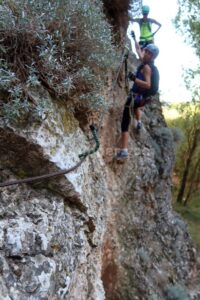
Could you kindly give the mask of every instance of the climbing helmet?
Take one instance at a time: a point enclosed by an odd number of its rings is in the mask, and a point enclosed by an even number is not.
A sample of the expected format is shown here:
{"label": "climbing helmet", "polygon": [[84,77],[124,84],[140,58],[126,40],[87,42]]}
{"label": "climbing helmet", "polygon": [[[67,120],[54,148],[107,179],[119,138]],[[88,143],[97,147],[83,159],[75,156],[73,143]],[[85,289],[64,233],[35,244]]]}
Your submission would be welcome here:
{"label": "climbing helmet", "polygon": [[157,46],[155,44],[151,43],[152,44],[148,44],[144,49],[148,49],[150,53],[151,52],[153,55],[154,60],[158,55],[159,54],[159,50]]}
{"label": "climbing helmet", "polygon": [[144,15],[149,13],[150,9],[150,7],[146,5],[142,6],[142,14]]}

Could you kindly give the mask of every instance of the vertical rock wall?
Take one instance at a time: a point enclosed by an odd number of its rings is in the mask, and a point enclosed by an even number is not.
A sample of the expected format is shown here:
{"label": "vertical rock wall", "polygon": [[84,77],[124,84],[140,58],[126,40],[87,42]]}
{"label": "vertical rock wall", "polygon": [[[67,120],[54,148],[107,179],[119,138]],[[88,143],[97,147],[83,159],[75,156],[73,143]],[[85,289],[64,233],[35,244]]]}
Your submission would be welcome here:
{"label": "vertical rock wall", "polygon": [[188,233],[186,224],[172,211],[171,202],[171,175],[174,161],[173,140],[173,134],[166,125],[162,115],[159,99],[155,98],[153,102],[145,108],[143,117],[144,127],[139,135],[136,131],[133,123],[130,132],[132,138],[129,145],[130,155],[129,160],[123,165],[112,166],[118,185],[116,192],[116,200],[111,209],[107,231],[105,235],[103,253],[103,269],[102,276],[106,293],[106,299],[116,300],[121,299],[190,299],[189,292],[186,287],[196,274],[196,252]]}
{"label": "vertical rock wall", "polygon": [[[182,299],[189,299],[188,292],[184,289],[195,274],[195,251],[188,235],[186,225],[171,209],[171,174],[174,160],[173,143],[173,136],[167,127],[163,118],[158,97],[146,109],[143,117],[144,127],[140,135],[135,132],[133,124],[130,129],[130,158],[122,166],[111,160],[119,144],[121,115],[126,95],[123,84],[117,85],[114,92],[110,81],[106,93],[108,102],[112,108],[104,117],[103,124],[99,131],[101,146],[99,151],[87,158],[81,166],[69,174],[30,184],[14,185],[0,189],[0,300],[27,300],[50,299],[91,300]],[[42,94],[51,111],[41,124],[26,124],[22,126],[6,126],[0,121],[0,158],[1,182],[59,171],[74,166],[79,160],[78,155],[94,145],[88,139],[89,132],[83,132],[78,121],[65,104],[52,99],[46,91],[31,91],[35,99]],[[105,7],[107,16],[112,16],[115,28],[120,33],[119,37],[124,36],[128,22],[127,15],[128,2],[119,9],[119,1],[107,1]],[[175,299],[177,292],[180,297]]]}
{"label": "vertical rock wall", "polygon": [[[101,251],[102,235],[105,229],[105,213],[106,185],[103,166],[103,161],[99,158],[100,154],[96,154],[93,158],[89,158],[75,171],[68,174],[33,184],[26,184],[2,188],[0,195],[0,208],[1,224],[0,245],[1,249],[0,260],[1,271],[0,284],[2,293],[0,299],[93,299],[104,299],[104,291],[101,279]],[[18,178],[51,173],[63,169],[68,169],[79,161],[78,155],[90,146],[86,137],[80,129],[73,115],[66,111],[66,107],[55,102],[46,94],[47,99],[51,104],[52,114],[40,125],[28,126],[24,128],[5,128],[1,126],[0,134],[1,182]]]}

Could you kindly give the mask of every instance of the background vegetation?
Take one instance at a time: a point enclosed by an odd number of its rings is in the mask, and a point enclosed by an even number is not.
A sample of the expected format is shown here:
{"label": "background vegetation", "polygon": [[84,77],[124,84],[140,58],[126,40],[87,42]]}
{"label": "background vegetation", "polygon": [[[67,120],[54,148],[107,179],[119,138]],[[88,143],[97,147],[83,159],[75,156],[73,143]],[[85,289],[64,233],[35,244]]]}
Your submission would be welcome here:
{"label": "background vegetation", "polygon": [[178,0],[179,8],[179,9],[175,22],[177,28],[185,37],[186,42],[192,45],[196,51],[197,55],[200,56],[200,17],[199,19],[200,4],[199,0]]}
{"label": "background vegetation", "polygon": [[[192,92],[192,101],[183,103],[181,105],[174,107],[178,110],[178,115],[176,119],[168,120],[169,127],[179,128],[182,136],[181,142],[177,145],[176,152],[176,160],[174,182],[174,207],[188,222],[191,235],[200,248],[200,239],[199,235],[200,227],[200,88],[199,84],[200,80],[200,67],[197,65],[188,70],[185,70],[185,81],[186,87]],[[199,16],[200,2],[197,0],[178,0],[179,6],[179,10],[175,22],[176,28],[185,38],[185,42],[193,46],[198,57],[200,56],[200,20]]]}
{"label": "background vegetation", "polygon": [[168,125],[179,130],[179,142],[176,146],[176,162],[174,170],[174,186],[173,190],[174,204],[175,209],[187,220],[192,236],[200,247],[200,239],[199,235],[200,225],[200,107],[198,102],[187,103],[178,104],[176,108],[179,113],[177,118],[173,119],[168,119]]}
{"label": "background vegetation", "polygon": [[176,201],[186,206],[191,199],[193,195],[198,195],[200,191],[200,132],[200,110],[199,103],[192,102],[194,103],[184,103],[176,107],[180,113],[180,117],[168,121],[168,123],[171,127],[180,128],[182,132],[182,138],[181,143],[177,146],[176,153],[177,156],[175,168],[175,173],[178,180],[177,193],[176,197]]}

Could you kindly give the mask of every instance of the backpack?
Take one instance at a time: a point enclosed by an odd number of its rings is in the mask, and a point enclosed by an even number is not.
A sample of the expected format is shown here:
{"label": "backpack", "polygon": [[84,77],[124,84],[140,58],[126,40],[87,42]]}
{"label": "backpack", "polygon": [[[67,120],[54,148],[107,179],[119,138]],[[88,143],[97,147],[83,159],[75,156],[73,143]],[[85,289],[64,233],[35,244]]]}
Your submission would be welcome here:
{"label": "backpack", "polygon": [[[146,97],[155,95],[158,91],[159,87],[159,78],[160,80],[159,72],[156,66],[152,63],[148,63],[149,67],[150,66],[152,74],[151,77],[151,88],[147,90],[146,90],[142,93],[144,98],[146,98]],[[144,66],[144,64],[143,64],[138,68],[138,72],[140,72]]]}
{"label": "backpack", "polygon": [[159,72],[157,68],[154,64],[149,64],[149,65],[151,68],[152,73],[151,80],[151,87],[149,91],[148,92],[149,94],[153,96],[154,95],[158,92],[159,86],[159,78],[160,80]]}

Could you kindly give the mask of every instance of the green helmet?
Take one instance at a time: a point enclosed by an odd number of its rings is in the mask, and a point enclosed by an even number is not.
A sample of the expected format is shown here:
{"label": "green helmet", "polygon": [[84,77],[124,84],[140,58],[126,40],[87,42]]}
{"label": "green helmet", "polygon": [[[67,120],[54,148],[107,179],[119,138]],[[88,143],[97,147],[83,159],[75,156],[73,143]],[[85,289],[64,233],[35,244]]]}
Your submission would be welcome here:
{"label": "green helmet", "polygon": [[142,7],[142,14],[148,14],[150,10],[150,7],[146,5],[145,5],[143,6]]}

